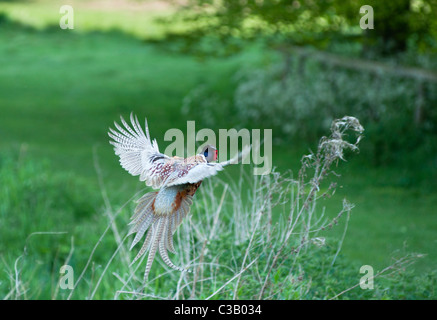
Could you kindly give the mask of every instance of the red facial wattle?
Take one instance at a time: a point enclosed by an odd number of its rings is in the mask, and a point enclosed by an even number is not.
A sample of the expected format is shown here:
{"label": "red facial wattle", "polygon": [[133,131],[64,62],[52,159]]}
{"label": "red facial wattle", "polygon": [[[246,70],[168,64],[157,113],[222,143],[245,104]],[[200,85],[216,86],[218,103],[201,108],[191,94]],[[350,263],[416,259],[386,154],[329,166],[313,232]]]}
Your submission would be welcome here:
{"label": "red facial wattle", "polygon": [[217,161],[218,155],[218,150],[215,150],[214,162],[216,159]]}

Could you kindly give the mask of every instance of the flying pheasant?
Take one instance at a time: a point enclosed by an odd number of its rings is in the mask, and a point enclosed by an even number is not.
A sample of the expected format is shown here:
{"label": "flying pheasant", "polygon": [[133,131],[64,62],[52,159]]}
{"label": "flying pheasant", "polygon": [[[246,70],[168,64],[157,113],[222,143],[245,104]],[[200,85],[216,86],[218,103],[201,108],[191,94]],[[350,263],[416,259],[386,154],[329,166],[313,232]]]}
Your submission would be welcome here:
{"label": "flying pheasant", "polygon": [[121,166],[133,176],[139,176],[140,181],[145,181],[146,185],[159,190],[147,193],[140,198],[134,214],[131,218],[131,227],[129,234],[137,233],[131,245],[131,249],[139,242],[147,231],[144,243],[132,263],[136,261],[148,251],[148,257],[144,276],[147,280],[157,249],[165,263],[171,268],[181,271],[188,271],[173,264],[169,258],[168,250],[175,254],[173,243],[173,235],[185,216],[189,213],[193,197],[203,179],[215,175],[227,165],[233,163],[238,163],[247,152],[247,148],[235,158],[221,163],[211,163],[217,160],[217,149],[210,145],[206,145],[201,153],[187,158],[175,157],[170,157],[160,152],[156,140],[151,141],[146,118],[144,134],[136,116],[130,115],[131,127],[121,116],[121,122],[124,128],[115,122],[113,123],[118,131],[111,128],[108,134],[113,141],[109,142],[114,146],[115,154],[119,156]]}

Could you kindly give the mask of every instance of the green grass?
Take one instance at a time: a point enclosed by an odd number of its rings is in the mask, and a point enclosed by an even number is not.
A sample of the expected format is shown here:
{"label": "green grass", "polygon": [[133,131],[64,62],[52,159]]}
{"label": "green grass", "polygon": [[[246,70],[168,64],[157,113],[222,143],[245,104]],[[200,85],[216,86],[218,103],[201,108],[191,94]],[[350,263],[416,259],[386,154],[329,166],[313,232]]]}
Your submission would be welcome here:
{"label": "green grass", "polygon": [[355,175],[361,170],[352,165],[352,170],[356,169],[355,174],[343,173],[344,179],[343,187],[338,196],[344,196],[356,205],[349,226],[347,238],[343,246],[343,254],[355,261],[365,264],[370,264],[382,268],[390,263],[392,256],[399,252],[418,252],[428,255],[412,267],[419,273],[435,270],[437,260],[435,231],[437,227],[437,220],[433,209],[437,203],[435,192],[418,188],[408,188],[396,186],[395,181],[391,181],[392,185],[388,184],[391,169],[373,169],[373,172],[361,171],[362,177]]}
{"label": "green grass", "polygon": [[[105,1],[106,5],[102,7],[103,2],[82,0],[74,0],[67,3],[61,3],[55,0],[35,0],[31,1],[26,1],[0,2],[0,12],[7,12],[9,18],[16,22],[25,24],[40,30],[53,26],[59,26],[60,18],[64,15],[60,13],[61,5],[71,5],[74,11],[74,29],[79,32],[96,31],[107,31],[118,30],[137,37],[159,39],[163,34],[163,28],[155,22],[157,18],[165,17],[172,13],[172,9],[168,5],[162,4],[146,3],[140,4],[134,1]],[[171,27],[176,30],[182,26],[175,25]]]}
{"label": "green grass", "polygon": [[[188,92],[204,83],[225,95],[232,91],[231,77],[239,68],[264,60],[263,53],[253,49],[228,59],[211,59],[201,62],[192,57],[171,53],[130,35],[148,36],[135,31],[153,25],[149,19],[137,19],[146,25],[137,28],[124,22],[132,20],[123,14],[118,24],[112,21],[117,14],[105,14],[108,23],[85,24],[79,21],[94,21],[95,13],[90,12],[88,17],[77,17],[78,29],[73,32],[43,26],[55,24],[58,14],[51,11],[53,4],[44,7],[38,4],[0,3],[0,12],[6,12],[12,19],[33,26],[27,27],[0,19],[0,166],[2,183],[0,195],[0,253],[3,272],[0,278],[0,296],[5,297],[15,278],[14,265],[26,246],[26,253],[18,262],[24,285],[33,289],[20,298],[50,298],[56,288],[57,272],[69,254],[73,235],[74,251],[70,262],[78,270],[82,270],[92,250],[108,223],[94,163],[93,149],[95,148],[108,196],[115,211],[127,201],[127,206],[116,219],[120,234],[126,233],[126,224],[134,205],[129,200],[143,185],[122,170],[108,142],[107,131],[114,121],[134,111],[140,118],[148,116],[151,133],[158,141],[163,152],[166,145],[162,137],[168,128],[185,128],[187,120],[180,111],[183,99]],[[329,261],[343,232],[344,221],[326,236],[333,241],[328,249],[308,259],[308,273],[304,279],[309,282],[311,275],[321,275],[312,279],[316,285],[305,298],[323,298],[357,283],[361,264],[369,264],[380,270],[391,263],[391,258],[402,252],[419,252],[427,255],[408,269],[410,273],[379,281],[380,290],[364,293],[357,288],[347,297],[372,298],[406,298],[435,297],[435,274],[431,274],[437,264],[436,240],[437,218],[435,211],[437,200],[434,189],[426,189],[422,186],[403,186],[399,176],[400,168],[373,168],[359,161],[359,154],[351,157],[348,163],[341,163],[339,171],[343,176],[338,180],[341,187],[333,199],[323,202],[332,217],[340,207],[343,196],[356,205],[352,213],[337,270],[343,270],[342,277],[337,274],[326,276],[319,267],[322,260]],[[93,256],[86,282],[95,284],[100,273],[117,246],[110,231]],[[291,168],[297,173],[300,157],[307,151],[280,144],[274,148],[273,161],[281,172]],[[114,277],[106,277],[95,298],[111,298],[120,285]],[[107,30],[121,25],[134,31],[131,35]],[[89,294],[87,286],[77,290],[76,298],[84,298]],[[112,271],[122,273],[128,271],[117,263]],[[34,232],[67,232],[67,234],[37,234],[30,236]],[[292,298],[296,292],[291,288],[285,298]],[[57,298],[66,298],[68,293],[61,290]],[[24,18],[31,12],[35,20]],[[163,286],[161,277],[156,286]],[[413,289],[407,282],[416,283]],[[160,32],[150,27],[155,35]],[[20,9],[28,13],[21,16]]]}

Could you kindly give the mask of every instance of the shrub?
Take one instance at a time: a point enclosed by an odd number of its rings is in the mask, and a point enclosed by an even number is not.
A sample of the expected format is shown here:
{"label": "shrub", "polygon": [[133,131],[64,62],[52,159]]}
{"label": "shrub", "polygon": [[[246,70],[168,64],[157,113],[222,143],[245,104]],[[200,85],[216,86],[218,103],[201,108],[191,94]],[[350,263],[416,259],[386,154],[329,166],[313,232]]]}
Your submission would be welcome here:
{"label": "shrub", "polygon": [[357,117],[366,128],[366,138],[362,145],[363,155],[368,162],[378,165],[383,165],[395,163],[408,166],[417,165],[418,158],[431,160],[430,156],[437,151],[435,142],[437,135],[437,115],[431,106],[437,102],[435,84],[428,83],[424,87],[424,96],[423,115],[420,124],[415,124],[415,110],[417,103],[417,83],[411,80],[396,78],[385,75],[377,76],[371,74],[323,66],[312,61],[300,62],[296,60],[294,66],[291,61],[288,66],[281,63],[274,63],[260,68],[240,70],[235,77],[235,88],[231,97],[221,96],[206,87],[196,88],[184,100],[184,111],[209,126],[217,126],[222,119],[233,121],[235,126],[245,127],[272,128],[274,132],[274,138],[277,143],[298,145],[300,141],[313,142],[328,129],[332,121],[346,114]]}

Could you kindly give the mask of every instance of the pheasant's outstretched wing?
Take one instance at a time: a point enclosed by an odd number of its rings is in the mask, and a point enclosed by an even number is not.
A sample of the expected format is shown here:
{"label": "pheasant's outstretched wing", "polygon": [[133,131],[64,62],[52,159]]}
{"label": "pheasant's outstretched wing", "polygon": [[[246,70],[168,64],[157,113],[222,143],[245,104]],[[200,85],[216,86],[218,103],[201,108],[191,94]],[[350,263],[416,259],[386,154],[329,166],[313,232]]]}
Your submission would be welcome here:
{"label": "pheasant's outstretched wing", "polygon": [[117,130],[111,128],[108,134],[113,141],[109,142],[114,146],[115,154],[120,157],[120,163],[122,167],[134,176],[139,175],[140,181],[145,181],[147,185],[158,189],[163,183],[171,172],[167,170],[171,167],[165,164],[174,160],[160,152],[156,140],[151,141],[148,128],[147,119],[145,123],[145,134],[142,130],[137,117],[131,114],[130,119],[132,127],[129,126],[121,116],[121,121],[124,128],[115,122],[114,123]]}
{"label": "pheasant's outstretched wing", "polygon": [[208,177],[216,175],[218,172],[223,170],[226,165],[238,163],[247,156],[251,148],[250,146],[246,146],[240,153],[230,160],[218,163],[209,163],[205,161],[195,161],[195,165],[189,168],[189,170],[179,170],[169,175],[168,179],[165,181],[164,185],[167,187],[184,184],[191,184],[199,182]]}

